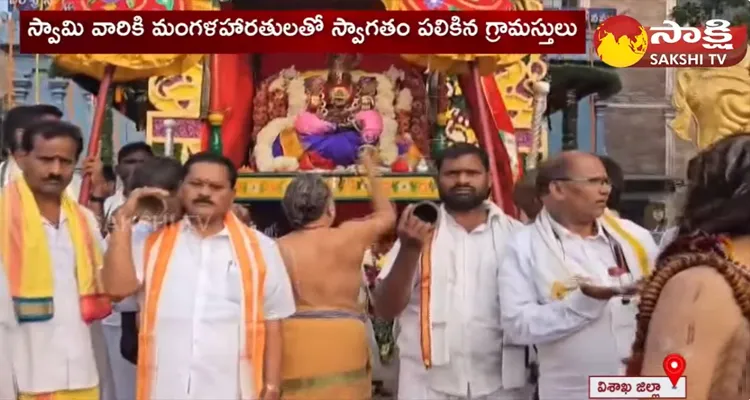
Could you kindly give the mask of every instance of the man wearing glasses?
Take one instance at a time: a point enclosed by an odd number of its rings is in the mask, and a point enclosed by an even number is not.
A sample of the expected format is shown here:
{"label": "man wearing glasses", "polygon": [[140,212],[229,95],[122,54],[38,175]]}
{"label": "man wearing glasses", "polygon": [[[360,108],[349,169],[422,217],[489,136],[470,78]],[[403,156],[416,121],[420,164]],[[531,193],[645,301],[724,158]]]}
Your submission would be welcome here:
{"label": "man wearing glasses", "polygon": [[536,345],[540,367],[539,400],[578,400],[588,397],[588,375],[623,375],[625,366],[623,360],[629,356],[635,332],[636,301],[632,300],[638,282],[652,270],[658,249],[648,231],[627,220],[620,219],[606,209],[612,184],[599,157],[581,152],[566,152],[546,162],[539,170],[536,183],[544,207],[533,223],[520,229],[510,241],[499,276],[499,285],[502,325],[507,339],[518,345]]}

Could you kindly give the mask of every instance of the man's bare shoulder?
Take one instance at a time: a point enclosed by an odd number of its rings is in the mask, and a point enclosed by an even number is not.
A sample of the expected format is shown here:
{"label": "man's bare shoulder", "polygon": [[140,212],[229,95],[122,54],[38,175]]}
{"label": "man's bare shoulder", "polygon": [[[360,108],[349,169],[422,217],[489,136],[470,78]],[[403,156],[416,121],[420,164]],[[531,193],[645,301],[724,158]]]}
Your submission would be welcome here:
{"label": "man's bare shoulder", "polygon": [[321,228],[306,230],[300,230],[292,232],[275,240],[281,245],[295,246],[298,245],[315,245],[319,247],[328,246],[335,246],[343,241],[350,241],[352,237],[350,229],[342,226],[349,223],[349,221],[336,227]]}
{"label": "man's bare shoulder", "polygon": [[695,292],[701,292],[706,291],[704,294],[712,293],[710,296],[698,296],[697,300],[701,300],[702,297],[709,301],[720,301],[733,300],[733,294],[730,286],[722,274],[715,269],[709,266],[695,266],[687,269],[678,273],[666,282],[661,296],[669,296],[682,298],[695,296]]}
{"label": "man's bare shoulder", "polygon": [[370,215],[362,217],[350,219],[342,222],[334,229],[338,230],[342,230],[363,229],[367,223],[371,222],[374,218]]}
{"label": "man's bare shoulder", "polygon": [[[732,329],[737,327],[741,321],[741,312],[734,296],[733,290],[722,274],[712,267],[706,266],[692,267],[677,274],[665,284],[659,298],[657,308],[676,311],[681,308],[697,319],[705,318],[706,323],[720,325],[725,329]],[[716,321],[716,313],[718,309],[725,314],[720,321]]]}

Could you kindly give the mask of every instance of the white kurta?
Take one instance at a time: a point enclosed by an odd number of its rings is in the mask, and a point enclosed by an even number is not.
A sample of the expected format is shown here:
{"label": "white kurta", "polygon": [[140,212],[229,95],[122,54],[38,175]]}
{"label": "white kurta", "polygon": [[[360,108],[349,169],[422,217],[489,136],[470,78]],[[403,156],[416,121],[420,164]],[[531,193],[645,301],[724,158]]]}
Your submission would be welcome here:
{"label": "white kurta", "polygon": [[[498,298],[497,274],[500,264],[498,257],[503,253],[494,236],[503,234],[491,230],[488,224],[483,224],[469,233],[449,216],[446,223],[440,226],[447,228],[454,244],[454,256],[453,271],[449,272],[450,300],[446,301],[449,307],[448,334],[450,360],[447,365],[435,366],[426,371],[422,360],[420,326],[420,289],[417,285],[419,274],[417,270],[409,303],[398,319],[400,331],[397,341],[399,349],[399,399],[485,399],[502,400],[529,399],[529,389],[502,390],[502,345],[503,339]],[[379,279],[385,278],[393,267],[393,263],[401,245],[397,241],[387,255]],[[508,217],[490,214],[490,219]],[[517,365],[523,371],[526,365]],[[514,221],[514,225],[521,225]]]}
{"label": "white kurta", "polygon": [[[102,325],[103,333],[106,343],[112,375],[112,383],[114,387],[114,395],[117,400],[133,400],[136,396],[136,366],[122,356],[120,344],[122,336],[121,317],[121,312],[137,312],[139,309],[136,296],[131,296],[114,305],[112,314],[102,321]],[[144,241],[152,231],[150,224],[137,224],[133,230],[133,242]]]}
{"label": "white kurta", "polygon": [[105,220],[109,219],[114,211],[118,208],[124,204],[126,199],[123,193],[123,188],[119,187],[114,194],[106,199],[103,205],[103,213]]}
{"label": "white kurta", "polygon": [[[114,305],[113,313],[102,321],[102,327],[107,347],[112,371],[115,394],[117,400],[135,400],[136,374],[136,367],[122,356],[120,349],[120,342],[122,334],[121,319],[121,312],[138,311],[136,298],[128,298]],[[124,199],[121,188],[116,194],[108,198],[104,204],[104,211],[105,219],[108,218],[112,211],[124,204]],[[149,229],[143,230],[145,226],[139,225],[134,231],[134,240],[145,240],[144,234],[146,237],[150,233]]]}
{"label": "white kurta", "polygon": [[[0,264],[0,353],[0,398],[9,399],[8,393],[16,389],[8,386],[8,378],[14,381],[18,391],[26,393],[41,393],[92,388],[99,385],[101,370],[104,390],[101,398],[110,399],[107,360],[99,323],[89,326],[82,320],[75,271],[75,255],[65,217],[61,216],[58,228],[45,221],[44,230],[50,247],[54,284],[54,302],[55,310],[53,318],[47,321],[18,324],[14,312],[8,283],[4,268]],[[99,235],[98,242],[103,243]]]}
{"label": "white kurta", "polygon": [[[240,339],[244,332],[241,313],[243,297],[240,269],[234,260],[229,235],[226,229],[216,235],[201,239],[188,224],[184,223],[175,245],[163,284],[155,327],[155,369],[152,395],[154,399],[209,400],[236,400],[240,398],[239,379]],[[295,312],[295,303],[289,279],[277,245],[273,240],[257,232],[263,257],[266,263],[263,306],[266,320],[274,320],[286,318]],[[144,274],[143,257],[145,240],[134,242],[133,255],[138,277],[142,282]]]}
{"label": "white kurta", "polygon": [[[539,390],[541,400],[579,400],[588,398],[588,375],[623,375],[625,366],[622,360],[629,356],[635,329],[635,300],[628,305],[623,305],[620,298],[603,301],[587,297],[579,290],[571,292],[561,301],[550,300],[547,293],[541,293],[534,280],[537,269],[555,268],[554,265],[535,265],[535,254],[550,251],[545,243],[534,240],[534,224],[521,229],[510,242],[499,276],[500,298],[502,309],[503,325],[512,341],[521,344],[533,344],[537,346],[540,371]],[[597,235],[585,238],[576,235],[552,221],[565,257],[580,265],[600,265],[604,270],[617,265],[609,240],[600,227]],[[630,221],[620,219],[621,227],[635,237],[646,249],[652,266],[658,250],[649,232]],[[612,285],[612,282],[596,282],[601,285]],[[631,270],[639,266],[630,264]]]}

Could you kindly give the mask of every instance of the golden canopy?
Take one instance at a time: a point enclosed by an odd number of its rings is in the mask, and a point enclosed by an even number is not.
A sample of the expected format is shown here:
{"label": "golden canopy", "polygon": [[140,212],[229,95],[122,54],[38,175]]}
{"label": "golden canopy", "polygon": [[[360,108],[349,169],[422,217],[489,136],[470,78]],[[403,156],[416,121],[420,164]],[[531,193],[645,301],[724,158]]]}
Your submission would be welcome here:
{"label": "golden canopy", "polygon": [[[103,79],[105,67],[110,64],[115,66],[113,82],[124,82],[145,79],[156,75],[165,76],[180,74],[193,66],[200,61],[203,55],[187,54],[62,54],[53,56],[54,62],[67,72],[85,75],[99,80]],[[205,11],[214,9],[211,0],[77,0],[66,5],[72,4],[75,11],[183,11],[190,10]],[[63,2],[59,0],[53,0],[47,10],[62,10]]]}

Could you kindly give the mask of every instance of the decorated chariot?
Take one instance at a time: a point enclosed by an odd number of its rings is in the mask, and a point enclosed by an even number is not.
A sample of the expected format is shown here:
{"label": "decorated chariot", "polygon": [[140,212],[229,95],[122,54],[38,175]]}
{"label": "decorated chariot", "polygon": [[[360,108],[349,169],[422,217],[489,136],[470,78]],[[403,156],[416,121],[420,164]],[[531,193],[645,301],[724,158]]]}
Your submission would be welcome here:
{"label": "decorated chariot", "polygon": [[[202,149],[218,150],[233,160],[241,175],[236,188],[239,201],[260,202],[280,199],[295,172],[318,171],[326,174],[338,200],[360,201],[369,197],[365,182],[356,169],[357,152],[363,145],[377,148],[389,195],[395,201],[432,200],[438,198],[429,159],[452,142],[466,141],[485,147],[491,155],[495,200],[514,214],[510,191],[513,182],[521,172],[525,155],[543,156],[546,145],[541,121],[546,95],[543,79],[548,69],[539,55],[372,55],[336,54],[90,55],[55,55],[56,67],[99,95],[88,153],[97,154],[104,108],[110,106],[122,111],[146,130],[147,140],[158,149],[182,159]],[[542,9],[540,1],[478,0],[450,0],[434,1],[410,0],[347,2],[328,0],[278,2],[237,0],[221,4],[203,0],[54,0],[49,10],[146,10],[291,9],[295,8],[417,10],[427,9],[468,10]]]}
{"label": "decorated chariot", "polygon": [[[278,202],[295,173],[318,172],[326,176],[340,205],[337,214],[341,220],[366,214],[369,195],[366,179],[358,173],[357,157],[364,145],[376,148],[385,186],[391,199],[402,205],[409,201],[436,200],[438,196],[430,159],[454,142],[468,142],[484,147],[490,156],[494,200],[510,214],[515,214],[511,188],[525,167],[544,157],[547,149],[543,118],[549,86],[544,80],[548,67],[539,55],[479,55],[457,54],[412,55],[303,54],[240,54],[176,55],[59,55],[54,58],[59,69],[99,96],[88,153],[97,154],[105,106],[119,109],[146,131],[147,140],[158,150],[182,159],[205,148],[222,153],[233,161],[241,174],[236,186],[237,200],[251,204],[254,223],[271,234],[284,234]],[[230,3],[212,3],[202,0],[56,0],[51,9],[90,10],[110,9],[169,10],[192,9],[383,9],[395,11],[436,9],[451,10],[542,10],[540,0],[381,0],[288,0],[236,0]],[[376,321],[376,333],[384,362],[391,356],[393,331],[388,321]],[[370,277],[375,276],[380,257],[390,246],[392,242],[375,245],[363,262]]]}

